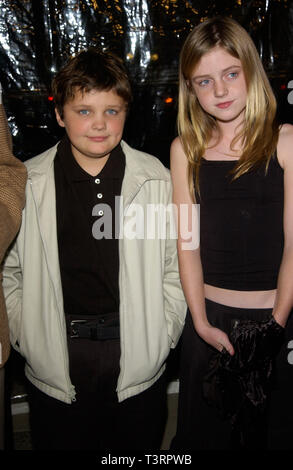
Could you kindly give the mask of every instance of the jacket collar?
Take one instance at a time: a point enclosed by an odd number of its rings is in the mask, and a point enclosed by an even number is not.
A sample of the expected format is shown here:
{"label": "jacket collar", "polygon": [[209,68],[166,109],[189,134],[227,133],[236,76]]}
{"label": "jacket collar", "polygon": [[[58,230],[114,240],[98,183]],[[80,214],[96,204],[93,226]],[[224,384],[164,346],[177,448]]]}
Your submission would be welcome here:
{"label": "jacket collar", "polygon": [[121,195],[123,198],[123,204],[124,208],[133,200],[135,196],[146,181],[153,180],[158,180],[169,181],[169,175],[168,170],[164,167],[160,161],[149,155],[132,148],[122,140],[121,145],[126,157],[126,162],[125,173],[122,186]]}
{"label": "jacket collar", "polygon": [[[170,181],[169,173],[159,160],[143,152],[134,149],[125,142],[121,140],[121,146],[126,158],[125,174],[122,187],[121,195],[123,196],[125,204],[129,203],[145,182],[149,180],[155,180]],[[53,171],[53,164],[59,142],[51,148],[36,157],[25,162],[28,170],[28,178],[34,180],[51,176]]]}
{"label": "jacket collar", "polygon": [[123,150],[126,156],[126,166],[129,173],[131,173],[132,177],[136,179],[142,183],[148,180],[160,180],[169,181],[169,172],[162,164],[159,160],[148,154],[137,150],[129,146],[126,142],[122,141],[121,144]]}

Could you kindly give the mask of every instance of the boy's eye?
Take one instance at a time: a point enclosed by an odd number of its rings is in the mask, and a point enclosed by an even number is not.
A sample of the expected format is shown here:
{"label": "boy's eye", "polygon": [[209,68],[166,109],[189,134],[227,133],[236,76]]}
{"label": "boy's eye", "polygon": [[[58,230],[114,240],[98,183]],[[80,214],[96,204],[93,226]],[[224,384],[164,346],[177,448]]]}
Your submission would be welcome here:
{"label": "boy's eye", "polygon": [[83,109],[78,111],[80,115],[87,115],[90,113],[88,112],[90,111]]}
{"label": "boy's eye", "polygon": [[107,113],[111,115],[115,115],[119,112],[118,111],[113,109],[109,109],[108,108]]}

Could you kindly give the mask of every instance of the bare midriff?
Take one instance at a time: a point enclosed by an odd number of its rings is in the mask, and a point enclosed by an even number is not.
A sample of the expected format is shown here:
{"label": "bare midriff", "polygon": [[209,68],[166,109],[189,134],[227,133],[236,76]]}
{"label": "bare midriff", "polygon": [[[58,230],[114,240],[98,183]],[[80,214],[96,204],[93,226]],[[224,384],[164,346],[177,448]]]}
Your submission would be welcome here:
{"label": "bare midriff", "polygon": [[237,308],[273,308],[274,306],[276,294],[276,289],[271,290],[259,291],[243,291],[231,290],[220,288],[206,284],[204,284],[205,293],[205,297],[210,300],[220,304]]}

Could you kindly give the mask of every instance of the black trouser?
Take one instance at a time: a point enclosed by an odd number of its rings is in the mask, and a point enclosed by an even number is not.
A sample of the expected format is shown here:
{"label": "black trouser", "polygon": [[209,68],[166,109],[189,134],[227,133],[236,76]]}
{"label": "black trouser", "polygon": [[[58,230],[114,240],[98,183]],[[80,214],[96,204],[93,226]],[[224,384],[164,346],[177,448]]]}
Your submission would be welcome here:
{"label": "black trouser", "polygon": [[76,401],[71,404],[66,404],[43,393],[30,383],[28,387],[32,437],[34,450],[42,450],[159,450],[162,439],[166,421],[167,410],[166,403],[166,381],[164,375],[151,387],[142,393],[118,403],[116,389],[119,372],[120,350],[120,339],[100,341],[78,338],[72,340],[69,336],[68,343],[71,382],[75,385],[76,393]]}
{"label": "black trouser", "polygon": [[[180,385],[177,434],[172,444],[173,450],[220,450],[241,448],[240,436],[232,428],[229,421],[223,421],[215,409],[207,405],[202,396],[202,380],[208,369],[209,359],[214,349],[202,340],[195,331],[190,313],[188,312],[182,338],[180,375]],[[245,442],[248,449],[293,449],[293,359],[288,356],[290,344],[293,339],[293,317],[292,312],[286,327],[285,340],[276,360],[276,370],[275,385],[268,406],[268,412],[250,429],[246,429]],[[229,335],[233,319],[251,319],[260,320],[265,319],[272,309],[246,309],[229,307],[206,300],[206,309],[209,322],[213,325],[225,331]]]}

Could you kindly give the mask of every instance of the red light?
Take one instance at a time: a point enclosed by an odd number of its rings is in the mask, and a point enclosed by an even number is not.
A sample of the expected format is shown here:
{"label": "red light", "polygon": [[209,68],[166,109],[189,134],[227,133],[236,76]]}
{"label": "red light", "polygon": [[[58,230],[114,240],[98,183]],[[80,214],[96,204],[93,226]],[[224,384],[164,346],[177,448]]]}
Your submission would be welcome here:
{"label": "red light", "polygon": [[51,101],[53,101],[53,96],[48,96],[48,100]]}
{"label": "red light", "polygon": [[173,102],[173,98],[172,97],[168,97],[164,100],[166,104],[169,104]]}
{"label": "red light", "polygon": [[285,90],[287,88],[285,84],[282,84],[280,87],[281,90]]}

